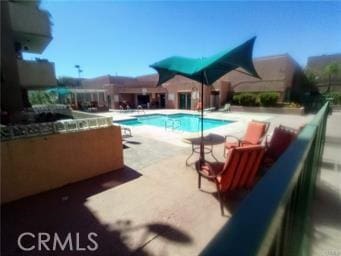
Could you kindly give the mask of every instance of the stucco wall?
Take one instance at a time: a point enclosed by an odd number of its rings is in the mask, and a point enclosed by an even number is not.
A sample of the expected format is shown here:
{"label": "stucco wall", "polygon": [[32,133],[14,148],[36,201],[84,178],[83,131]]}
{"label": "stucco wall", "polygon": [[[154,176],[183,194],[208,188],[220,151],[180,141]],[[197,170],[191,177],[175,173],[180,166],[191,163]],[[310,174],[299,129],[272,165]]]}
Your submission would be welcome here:
{"label": "stucco wall", "polygon": [[31,195],[57,188],[67,184],[82,180],[123,167],[123,154],[122,141],[120,127],[116,126],[108,127],[73,133],[58,134],[1,142],[1,203],[8,202]]}
{"label": "stucco wall", "polygon": [[[173,101],[168,98],[166,98],[166,107],[169,108],[179,108],[179,93],[184,92],[191,93],[194,89],[198,91],[200,96],[201,92],[201,85],[198,83],[190,83],[186,84],[178,83],[173,82],[166,86],[168,93],[168,94],[172,94],[174,95],[174,99]],[[208,86],[204,86],[204,107],[209,107],[210,92],[211,88]],[[198,101],[197,99],[191,99],[191,109],[195,109]]]}
{"label": "stucco wall", "polygon": [[22,87],[29,89],[46,88],[53,86],[57,86],[57,81],[55,75],[55,68],[54,63],[45,61],[46,62],[29,61],[17,60],[19,76],[20,83]]}
{"label": "stucco wall", "polygon": [[[135,101],[136,106],[136,99],[137,95],[141,95],[145,88],[145,93],[151,96],[150,99],[157,93],[161,93],[165,94],[165,102],[166,108],[179,108],[179,92],[186,92],[190,93],[196,90],[201,94],[201,84],[192,80],[182,77],[177,77],[176,77],[165,83],[164,86],[156,86],[157,79],[152,80],[144,85],[139,84],[137,80],[130,81],[133,78],[126,78],[126,83],[120,84],[112,84],[107,87],[107,92],[113,100],[116,95],[120,101],[124,100],[131,103]],[[226,102],[228,93],[231,91],[231,84],[227,81],[222,81],[218,80],[211,86],[204,86],[204,108],[210,107],[213,104],[210,100],[211,90],[215,89],[219,91],[219,104],[221,105]],[[86,80],[82,82],[88,88],[105,88],[100,84],[104,83],[103,76],[95,79]],[[195,110],[198,100],[198,99],[191,99],[191,108]],[[111,108],[119,108],[119,103],[112,100]],[[125,85],[129,82],[129,86]],[[134,95],[135,99],[130,95]]]}
{"label": "stucco wall", "polygon": [[220,107],[224,105],[227,102],[228,98],[232,92],[231,91],[231,86],[230,82],[225,81],[221,81],[218,85],[219,86],[215,86],[219,91],[220,92],[219,97],[219,101]]}
{"label": "stucco wall", "polygon": [[129,105],[131,107],[136,107],[137,104],[136,99],[136,95],[134,94],[126,94],[128,93],[124,94],[123,93],[119,95],[119,98],[121,102],[126,101]]}

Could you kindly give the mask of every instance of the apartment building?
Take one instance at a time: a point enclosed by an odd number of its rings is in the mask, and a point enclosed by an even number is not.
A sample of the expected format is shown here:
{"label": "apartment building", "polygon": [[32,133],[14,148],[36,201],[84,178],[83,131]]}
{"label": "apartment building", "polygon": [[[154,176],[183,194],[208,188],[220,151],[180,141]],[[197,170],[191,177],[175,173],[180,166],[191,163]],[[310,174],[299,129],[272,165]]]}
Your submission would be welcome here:
{"label": "apartment building", "polygon": [[[1,204],[10,202],[24,197],[33,195],[108,172],[119,169],[123,167],[123,156],[121,131],[120,127],[112,125],[112,118],[84,115],[71,113],[66,119],[57,115],[58,109],[51,109],[43,106],[35,111],[26,108],[30,107],[27,94],[28,90],[39,90],[57,86],[54,64],[46,60],[26,61],[21,54],[25,52],[41,54],[52,40],[49,14],[39,8],[39,1],[1,1],[1,151]],[[63,106],[62,110],[67,109]]]}
{"label": "apartment building", "polygon": [[[195,109],[200,97],[201,89],[201,85],[197,82],[181,76],[177,76],[157,88],[158,75],[156,74],[134,77],[112,76],[108,75],[95,78],[82,80],[82,88],[91,89],[101,89],[105,90],[107,104],[112,108],[119,108],[120,105],[127,104],[132,107],[140,106],[152,108],[164,108]],[[251,92],[265,92],[269,91],[279,93],[281,101],[295,100],[306,91],[310,91],[310,88],[306,88],[303,82],[305,78],[303,71],[293,58],[287,54],[257,58],[254,60],[255,68],[262,79],[253,78],[237,71],[230,72],[218,80],[211,86],[205,86],[204,91],[204,106],[218,108],[231,99],[232,93]]]}
{"label": "apartment building", "polygon": [[27,94],[28,90],[46,89],[57,85],[56,80],[54,63],[48,61],[43,59],[37,59],[33,61],[24,60],[22,54],[24,52],[40,54],[44,51],[52,39],[50,16],[47,11],[40,9],[39,5],[39,1],[28,1],[11,0],[7,1],[1,1],[1,112],[6,114],[8,118],[12,121],[20,120],[20,114],[25,108],[30,106]]}

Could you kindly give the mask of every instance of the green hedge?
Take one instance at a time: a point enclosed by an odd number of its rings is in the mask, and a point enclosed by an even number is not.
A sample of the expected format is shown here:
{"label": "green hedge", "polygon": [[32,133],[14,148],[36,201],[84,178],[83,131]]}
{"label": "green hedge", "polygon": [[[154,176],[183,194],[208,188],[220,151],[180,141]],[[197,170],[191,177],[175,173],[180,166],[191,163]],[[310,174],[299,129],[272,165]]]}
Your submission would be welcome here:
{"label": "green hedge", "polygon": [[276,92],[265,92],[263,93],[238,93],[234,95],[232,99],[232,103],[236,105],[249,106],[257,106],[261,105],[266,107],[271,106],[275,106],[279,98],[279,94]]}
{"label": "green hedge", "polygon": [[274,92],[263,92],[265,93],[261,93],[258,95],[259,101],[261,105],[266,107],[271,106],[275,106],[279,98],[279,94]]}
{"label": "green hedge", "polygon": [[257,98],[256,94],[248,93],[244,93],[240,95],[240,105],[245,106],[255,106],[259,105],[257,103]]}
{"label": "green hedge", "polygon": [[241,94],[235,94],[232,99],[232,103],[236,105],[240,105],[240,98]]}

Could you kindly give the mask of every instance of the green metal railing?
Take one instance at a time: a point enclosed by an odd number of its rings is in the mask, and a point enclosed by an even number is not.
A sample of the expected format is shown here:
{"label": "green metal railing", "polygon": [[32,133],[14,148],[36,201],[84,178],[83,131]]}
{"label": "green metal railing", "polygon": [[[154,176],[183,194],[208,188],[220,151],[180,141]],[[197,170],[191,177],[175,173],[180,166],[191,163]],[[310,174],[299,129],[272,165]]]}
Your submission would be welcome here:
{"label": "green metal railing", "polygon": [[309,255],[309,214],[317,176],[322,156],[325,139],[326,124],[328,113],[329,103],[326,103],[319,111],[311,122],[306,125],[297,138],[277,162],[258,183],[242,203],[239,208],[228,222],[202,252],[201,255],[236,255],[240,256],[267,255]]}

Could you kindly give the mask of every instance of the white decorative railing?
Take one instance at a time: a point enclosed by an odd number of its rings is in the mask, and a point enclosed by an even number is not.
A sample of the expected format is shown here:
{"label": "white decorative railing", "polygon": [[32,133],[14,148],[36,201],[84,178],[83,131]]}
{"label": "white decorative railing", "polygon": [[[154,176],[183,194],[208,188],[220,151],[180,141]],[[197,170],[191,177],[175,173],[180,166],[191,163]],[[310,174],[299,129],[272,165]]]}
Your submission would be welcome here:
{"label": "white decorative railing", "polygon": [[69,110],[68,106],[63,104],[38,104],[36,105],[32,105],[32,110],[36,113],[42,113],[49,112],[53,113],[63,111]]}
{"label": "white decorative railing", "polygon": [[60,120],[55,122],[51,122],[37,123],[25,125],[21,125],[1,126],[1,140],[7,140],[46,135],[60,133],[76,132],[81,131],[111,126],[112,124],[112,117],[98,117],[96,118],[76,119],[72,119]]}

